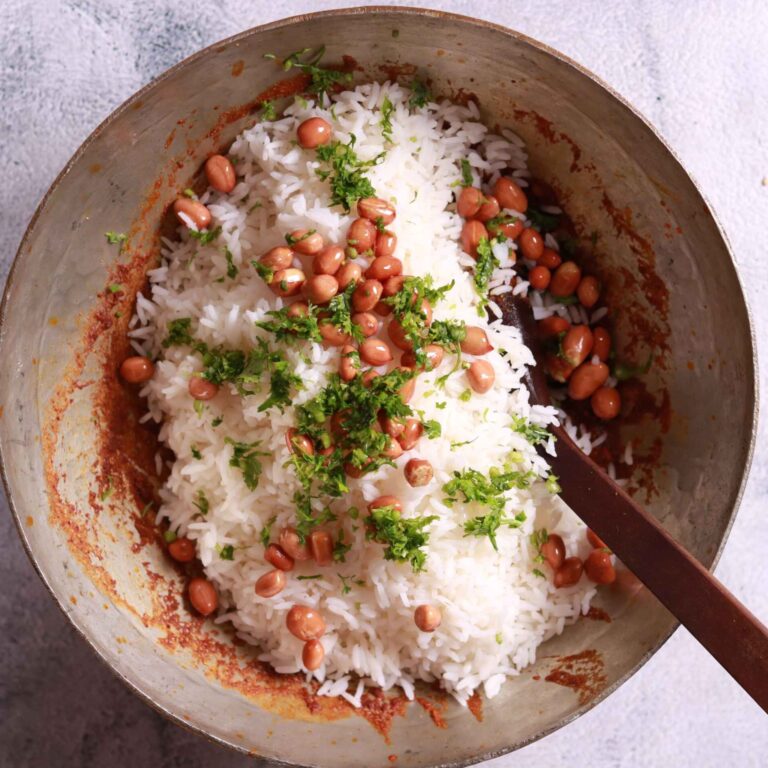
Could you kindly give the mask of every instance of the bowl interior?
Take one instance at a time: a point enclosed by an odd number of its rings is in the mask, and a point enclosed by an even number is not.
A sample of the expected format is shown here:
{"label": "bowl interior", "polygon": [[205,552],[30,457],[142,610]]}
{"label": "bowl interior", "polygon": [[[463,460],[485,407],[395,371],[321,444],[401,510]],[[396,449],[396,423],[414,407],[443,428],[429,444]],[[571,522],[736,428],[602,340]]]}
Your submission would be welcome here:
{"label": "bowl interior", "polygon": [[[642,394],[658,406],[625,428],[635,439],[642,472],[634,476],[643,499],[705,564],[712,564],[726,535],[740,491],[752,439],[755,383],[749,318],[727,248],[708,208],[686,174],[647,125],[605,88],[558,55],[514,33],[481,22],[432,12],[388,8],[326,13],[268,25],[214,46],[175,68],[128,101],[87,141],[50,191],[29,228],[8,284],[3,313],[0,434],[6,483],[23,537],[40,572],[61,606],[101,656],[143,696],[176,719],[233,746],[293,764],[333,766],[388,765],[393,753],[404,766],[462,764],[523,745],[572,719],[626,678],[669,634],[675,622],[647,591],[618,588],[604,592],[597,603],[613,620],[582,620],[542,647],[539,660],[474,714],[428,691],[432,713],[394,697],[372,703],[360,717],[342,703],[318,700],[295,679],[277,679],[255,661],[254,650],[233,644],[227,629],[198,621],[183,606],[181,576],[169,565],[141,511],[156,485],[153,434],[137,423],[141,405],[115,380],[115,363],[126,351],[125,332],[132,301],[156,255],[167,206],[192,180],[206,155],[227,145],[255,116],[257,102],[286,93],[274,82],[290,76],[262,57],[325,43],[328,61],[354,58],[358,79],[428,78],[435,93],[478,100],[486,123],[512,127],[528,144],[532,171],[558,189],[563,205],[585,239],[595,233],[595,257],[614,307],[618,349],[636,362],[652,351],[656,359]],[[130,233],[123,251],[105,242],[106,230]],[[105,290],[114,281],[125,287],[121,294]]]}

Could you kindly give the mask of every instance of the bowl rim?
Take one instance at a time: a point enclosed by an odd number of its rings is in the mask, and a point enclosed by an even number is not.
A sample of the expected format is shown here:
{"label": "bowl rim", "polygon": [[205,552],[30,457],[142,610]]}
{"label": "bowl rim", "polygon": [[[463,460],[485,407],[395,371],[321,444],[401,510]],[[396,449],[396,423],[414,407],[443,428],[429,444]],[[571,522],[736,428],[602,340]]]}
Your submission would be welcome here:
{"label": "bowl rim", "polygon": [[[10,310],[10,295],[15,284],[17,272],[32,232],[46,209],[51,196],[88,148],[109,126],[153,88],[189,65],[209,55],[223,45],[235,44],[256,34],[322,18],[362,16],[370,14],[385,13],[403,17],[420,16],[449,21],[493,31],[522,42],[558,60],[595,83],[645,126],[691,183],[715,226],[728,257],[728,264],[735,278],[748,325],[751,363],[747,385],[751,388],[751,414],[749,441],[738,487],[730,500],[731,513],[709,570],[716,568],[737,516],[749,477],[755,450],[759,411],[759,371],[754,319],[729,239],[710,201],[695,178],[687,169],[676,152],[650,120],[610,85],[583,65],[551,46],[514,29],[482,19],[451,12],[413,6],[370,5],[345,7],[294,15],[252,27],[215,42],[182,59],[152,79],[118,106],[92,130],[59,172],[39,202],[26,228],[9,269],[0,304],[0,350],[4,344],[6,320]],[[141,686],[113,665],[55,591],[37,560],[22,523],[21,512],[17,507],[6,468],[4,438],[0,432],[0,476],[10,512],[25,551],[34,569],[59,608],[75,630],[105,666],[137,696],[156,711],[176,724],[212,742],[253,757],[253,751],[206,731],[203,725],[192,724],[154,699]],[[667,633],[624,674],[592,699],[552,725],[513,745],[488,751],[470,758],[442,762],[433,768],[461,768],[508,754],[543,738],[576,720],[603,701],[640,670],[650,658],[660,650],[681,625],[676,619]],[[290,768],[307,768],[276,758],[268,758],[273,764]]]}

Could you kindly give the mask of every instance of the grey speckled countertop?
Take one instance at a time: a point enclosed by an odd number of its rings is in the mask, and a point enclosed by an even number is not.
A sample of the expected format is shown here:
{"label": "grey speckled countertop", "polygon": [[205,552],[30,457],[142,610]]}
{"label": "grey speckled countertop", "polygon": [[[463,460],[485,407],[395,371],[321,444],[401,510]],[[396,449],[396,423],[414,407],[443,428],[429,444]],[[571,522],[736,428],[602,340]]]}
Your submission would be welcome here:
{"label": "grey speckled countertop", "polygon": [[[768,277],[763,254],[768,213],[768,141],[764,123],[768,118],[768,4],[760,0],[546,0],[426,2],[421,4],[481,17],[515,28],[566,53],[598,74],[639,108],[661,131],[708,195],[730,238],[754,314],[760,354],[766,357]],[[180,59],[217,40],[254,25],[296,13],[355,3],[272,0],[152,0],[4,0],[0,5],[0,273],[3,281],[24,229],[38,201],[63,164],[92,129],[131,93]],[[128,692],[77,637],[43,587],[26,558],[2,498],[0,538],[0,766],[80,766],[84,768],[138,766],[228,767],[255,764],[170,724]],[[486,765],[540,768],[544,766],[764,766],[768,760],[768,719],[682,629],[633,679],[586,716],[542,741]],[[759,616],[768,623],[768,522],[764,513],[768,482],[768,450],[763,419],[748,490],[716,574]]]}

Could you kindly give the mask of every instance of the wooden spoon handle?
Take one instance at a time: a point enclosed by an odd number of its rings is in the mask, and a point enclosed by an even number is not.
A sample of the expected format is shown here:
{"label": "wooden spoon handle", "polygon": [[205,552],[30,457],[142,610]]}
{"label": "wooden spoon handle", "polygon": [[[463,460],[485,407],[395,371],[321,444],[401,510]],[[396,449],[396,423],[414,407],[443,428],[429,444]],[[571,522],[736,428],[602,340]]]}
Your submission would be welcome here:
{"label": "wooden spoon handle", "polygon": [[557,457],[547,457],[553,472],[558,476],[562,490],[561,497],[645,585],[681,622],[751,696],[764,711],[768,712],[768,629],[662,527],[656,519],[638,505],[569,439],[561,428],[552,428],[557,440]]}

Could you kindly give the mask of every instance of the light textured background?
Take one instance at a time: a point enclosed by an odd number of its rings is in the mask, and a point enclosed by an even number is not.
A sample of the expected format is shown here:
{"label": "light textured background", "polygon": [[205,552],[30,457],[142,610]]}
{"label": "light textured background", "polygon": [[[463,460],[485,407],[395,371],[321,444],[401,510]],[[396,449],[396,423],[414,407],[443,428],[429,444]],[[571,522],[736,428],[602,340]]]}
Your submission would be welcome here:
{"label": "light textured background", "polygon": [[[768,279],[763,258],[768,207],[768,143],[764,124],[768,115],[768,4],[759,0],[623,0],[611,2],[575,0],[460,1],[438,3],[421,0],[421,4],[477,16],[510,26],[563,51],[597,73],[638,107],[662,132],[708,195],[730,237],[755,317],[760,352],[766,361]],[[143,84],[197,49],[254,25],[296,13],[352,4],[340,2],[287,2],[276,0],[185,0],[0,0],[0,278],[4,279],[24,228],[38,201],[69,156],[100,121]],[[77,637],[38,580],[19,543],[4,500],[0,502],[0,766],[70,766],[123,768],[129,766],[243,766],[255,763],[213,745],[163,720],[124,688]],[[586,716],[546,739],[487,765],[540,768],[544,766],[763,766],[768,764],[768,719],[682,629],[632,680]],[[768,623],[768,567],[764,503],[768,486],[768,454],[762,422],[756,457],[744,502],[716,574]]]}

